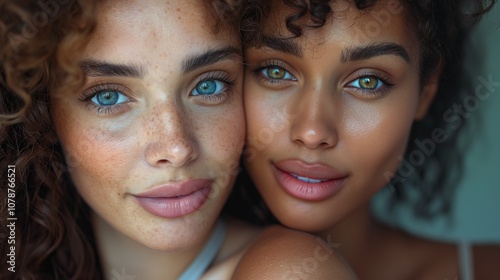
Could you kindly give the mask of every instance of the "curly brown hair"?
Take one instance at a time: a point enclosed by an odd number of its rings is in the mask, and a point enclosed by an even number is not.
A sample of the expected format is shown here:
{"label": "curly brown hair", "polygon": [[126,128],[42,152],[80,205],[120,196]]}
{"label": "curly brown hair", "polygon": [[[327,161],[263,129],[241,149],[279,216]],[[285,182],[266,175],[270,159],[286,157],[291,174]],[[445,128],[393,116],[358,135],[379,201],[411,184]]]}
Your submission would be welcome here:
{"label": "curly brown hair", "polygon": [[[450,212],[455,187],[462,169],[462,159],[457,147],[458,135],[465,129],[464,125],[455,126],[443,115],[455,104],[462,104],[466,98],[474,93],[471,79],[467,77],[463,63],[464,43],[473,25],[485,13],[491,9],[495,1],[479,0],[459,0],[423,1],[401,0],[411,24],[420,40],[420,78],[422,86],[441,63],[443,67],[438,92],[425,118],[413,125],[405,157],[406,160],[411,152],[419,150],[415,140],[429,139],[436,128],[443,129],[447,135],[446,143],[439,145],[431,155],[426,157],[423,163],[414,166],[415,172],[410,176],[403,176],[400,171],[393,175],[392,180],[388,179],[388,186],[392,186],[393,199],[389,207],[392,209],[403,202],[407,202],[413,205],[415,216],[423,218],[429,218]],[[330,17],[335,17],[335,12],[330,6],[336,0],[283,0],[283,3],[295,11],[285,18],[286,29],[292,34],[290,38],[300,37],[305,30],[321,28]],[[246,6],[241,28],[243,41],[246,47],[260,47],[266,39],[263,27],[266,23],[271,7],[271,1],[249,0]],[[266,208],[255,188],[249,185],[249,176],[243,172],[238,179],[229,203],[244,199],[253,206],[259,217],[272,222],[277,222]],[[349,0],[358,10],[369,13],[378,0]],[[256,220],[253,214],[240,207],[241,203],[235,203],[228,206],[231,212],[238,212],[239,216],[252,220]],[[415,186],[420,196],[416,199],[410,199],[408,186],[402,187],[408,183]]]}
{"label": "curly brown hair", "polygon": [[[90,210],[75,190],[67,172],[69,162],[66,163],[53,126],[50,113],[50,93],[64,77],[65,86],[80,86],[85,80],[75,57],[84,50],[97,23],[95,17],[96,1],[83,0],[19,1],[0,0],[0,161],[2,168],[0,172],[1,191],[0,196],[0,241],[1,261],[0,279],[103,279],[89,216]],[[222,24],[238,29],[242,0],[205,0],[204,4],[212,11],[215,19],[214,33]],[[8,209],[7,184],[7,165],[15,165],[15,209]],[[16,217],[14,243],[7,242],[11,233],[8,227],[9,210],[15,210],[11,213]],[[15,246],[15,272],[9,271],[7,266],[10,259],[6,254],[10,251],[10,246]]]}

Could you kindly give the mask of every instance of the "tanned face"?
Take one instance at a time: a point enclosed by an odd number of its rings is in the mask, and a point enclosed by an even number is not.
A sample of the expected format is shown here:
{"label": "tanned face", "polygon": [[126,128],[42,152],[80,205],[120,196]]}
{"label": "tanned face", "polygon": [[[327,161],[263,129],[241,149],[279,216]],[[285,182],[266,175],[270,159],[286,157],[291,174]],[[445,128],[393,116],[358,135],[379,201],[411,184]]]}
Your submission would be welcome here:
{"label": "tanned face", "polygon": [[[285,25],[285,17],[295,12],[279,1],[275,1],[263,32],[269,38],[262,47],[246,49],[247,64],[244,91],[244,99],[247,122],[246,168],[271,211],[285,226],[311,232],[327,230],[365,203],[388,182],[387,174],[395,172],[405,151],[412,123],[424,115],[435,91],[435,83],[421,87],[419,73],[419,48],[418,39],[407,22],[405,8],[397,1],[380,1],[368,12],[360,11],[349,1],[335,1],[332,5],[335,14],[320,29],[305,29],[304,35],[294,39],[283,39],[291,36]],[[376,29],[369,26],[377,23],[374,14],[385,14],[387,24]]]}

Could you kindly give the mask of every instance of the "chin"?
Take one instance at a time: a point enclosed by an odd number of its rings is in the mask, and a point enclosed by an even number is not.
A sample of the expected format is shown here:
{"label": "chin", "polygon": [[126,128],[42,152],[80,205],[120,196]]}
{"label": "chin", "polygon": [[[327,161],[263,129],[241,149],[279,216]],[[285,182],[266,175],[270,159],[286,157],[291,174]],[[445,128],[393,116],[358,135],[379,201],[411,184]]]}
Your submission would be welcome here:
{"label": "chin", "polygon": [[318,233],[326,231],[331,228],[332,223],[333,224],[332,220],[324,221],[322,222],[318,220],[314,219],[297,217],[298,216],[292,217],[283,217],[283,218],[276,216],[277,219],[285,226],[291,229],[302,231],[310,233]]}
{"label": "chin", "polygon": [[[143,235],[136,235],[135,241],[148,248],[153,250],[166,252],[183,250],[198,245],[204,241],[204,237],[208,235],[210,228],[207,226],[201,225],[193,226],[175,227],[169,227],[168,229],[156,228],[151,229],[150,232]],[[202,234],[203,232],[207,232],[206,234]]]}

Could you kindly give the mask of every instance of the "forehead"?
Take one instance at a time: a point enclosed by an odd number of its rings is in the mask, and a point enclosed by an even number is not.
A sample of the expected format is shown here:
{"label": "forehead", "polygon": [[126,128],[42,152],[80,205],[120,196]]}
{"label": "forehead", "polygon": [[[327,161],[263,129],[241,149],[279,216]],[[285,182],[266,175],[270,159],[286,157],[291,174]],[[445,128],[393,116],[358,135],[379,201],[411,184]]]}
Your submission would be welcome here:
{"label": "forehead", "polygon": [[152,52],[161,51],[170,56],[191,50],[202,50],[228,44],[235,46],[240,45],[236,32],[222,22],[217,30],[215,28],[217,21],[215,14],[208,8],[206,1],[198,0],[171,1],[148,0],[107,0],[98,2],[97,11],[97,26],[86,52],[85,56],[103,56],[115,61],[119,61],[124,59],[114,59],[114,56],[120,56],[124,58],[150,56]]}
{"label": "forehead", "polygon": [[[375,5],[365,10],[358,10],[353,1],[343,0],[337,0],[330,4],[334,15],[328,15],[326,23],[320,28],[313,28],[303,27],[314,25],[308,16],[294,22],[299,26],[302,27],[303,33],[300,37],[293,40],[299,42],[301,46],[305,51],[317,48],[325,42],[334,41],[344,46],[364,44],[365,45],[381,42],[395,42],[407,46],[410,51],[417,51],[418,47],[416,34],[409,18],[408,6],[403,1],[395,0],[380,0],[375,2]],[[266,36],[286,38],[294,36],[287,28],[286,23],[286,18],[298,12],[289,7],[280,0],[274,0],[270,12],[263,29]]]}
{"label": "forehead", "polygon": [[214,23],[215,17],[206,11],[206,1],[196,0],[173,1],[171,0],[164,1],[154,0],[104,0],[97,3],[97,16],[101,23],[101,27],[115,23],[126,25],[130,25],[130,23],[162,23],[167,26],[173,24],[179,28],[186,27],[186,30],[190,25],[197,26],[204,26]]}

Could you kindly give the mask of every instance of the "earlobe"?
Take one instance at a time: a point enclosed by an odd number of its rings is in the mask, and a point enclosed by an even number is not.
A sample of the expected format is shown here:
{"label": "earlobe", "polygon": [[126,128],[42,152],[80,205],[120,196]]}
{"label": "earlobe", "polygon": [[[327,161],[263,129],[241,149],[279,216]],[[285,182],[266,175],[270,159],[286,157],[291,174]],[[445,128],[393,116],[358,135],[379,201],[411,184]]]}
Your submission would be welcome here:
{"label": "earlobe", "polygon": [[442,71],[442,62],[440,62],[433,74],[430,76],[423,86],[421,94],[419,98],[419,103],[416,111],[415,118],[417,121],[421,120],[426,116],[429,109],[437,93],[439,87],[439,83]]}

